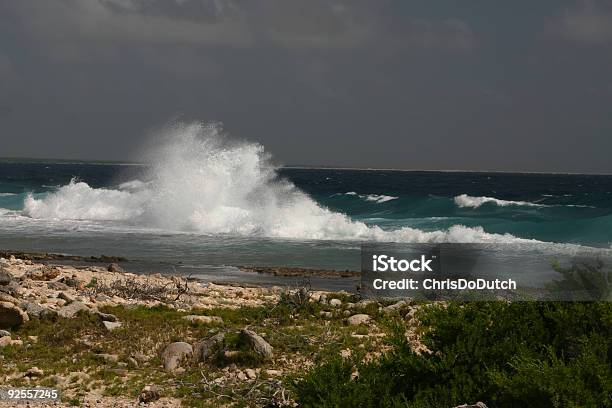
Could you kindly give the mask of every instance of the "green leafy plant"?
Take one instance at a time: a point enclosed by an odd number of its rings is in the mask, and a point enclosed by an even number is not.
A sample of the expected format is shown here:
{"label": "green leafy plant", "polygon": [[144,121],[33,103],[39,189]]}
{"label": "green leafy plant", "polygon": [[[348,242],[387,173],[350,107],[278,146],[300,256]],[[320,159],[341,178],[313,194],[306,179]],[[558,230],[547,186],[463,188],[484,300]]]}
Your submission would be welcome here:
{"label": "green leafy plant", "polygon": [[397,329],[392,337],[393,350],[374,362],[366,363],[335,360],[319,365],[306,376],[293,382],[299,403],[306,407],[452,407],[468,401],[485,401],[489,407],[612,407],[612,305],[608,303],[581,303],[475,302],[462,304],[458,303],[423,308],[419,316],[425,331],[423,339],[431,353],[418,355],[413,352],[401,329]]}

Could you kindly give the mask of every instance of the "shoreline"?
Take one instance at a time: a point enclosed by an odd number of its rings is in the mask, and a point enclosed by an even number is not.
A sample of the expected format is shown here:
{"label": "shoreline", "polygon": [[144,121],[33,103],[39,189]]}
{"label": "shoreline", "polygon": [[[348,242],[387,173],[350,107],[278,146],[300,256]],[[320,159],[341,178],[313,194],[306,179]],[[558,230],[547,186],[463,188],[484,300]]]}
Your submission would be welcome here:
{"label": "shoreline", "polygon": [[[487,302],[417,301],[410,299],[365,299],[349,292],[312,290],[309,286],[286,287],[212,283],[177,275],[139,274],[124,271],[119,264],[59,265],[11,256],[0,258],[0,381],[6,388],[33,389],[43,386],[59,391],[62,400],[42,402],[42,406],[123,407],[146,406],[152,408],[222,406],[285,407],[308,406],[333,406],[349,397],[358,405],[366,390],[372,402],[392,398],[446,408],[466,408],[465,402],[485,401],[466,406],[484,408],[502,394],[511,401],[532,402],[533,390],[524,388],[523,371],[515,371],[516,355],[528,356],[527,367],[535,378],[550,379],[555,393],[564,393],[570,384],[578,383],[591,401],[602,401],[607,383],[593,383],[593,372],[605,382],[612,372],[605,356],[610,349],[609,320],[610,302]],[[547,366],[553,346],[563,362],[558,368]],[[517,379],[517,385],[495,382],[500,371]],[[417,384],[427,393],[419,395],[406,391],[406,384]],[[591,406],[578,397],[569,396],[575,406]],[[549,341],[559,337],[568,338],[567,347]],[[586,345],[577,355],[572,347],[578,340]],[[440,403],[430,405],[430,395],[441,396]],[[0,401],[0,408],[16,406],[10,401]],[[546,393],[541,400],[552,404],[553,398]],[[598,349],[603,357],[592,358]],[[471,388],[462,392],[463,383]]]}
{"label": "shoreline", "polygon": [[[353,278],[360,277],[361,272],[357,271],[298,267],[276,266],[244,265],[229,265],[243,272],[283,277],[311,278],[315,277],[332,279],[337,278]],[[127,264],[138,262],[121,256],[109,256],[105,255],[95,256],[85,256],[47,252],[36,252],[0,249],[0,258],[7,258],[13,257],[36,262],[51,262],[55,261],[64,262],[74,262],[77,267],[81,262],[85,265],[93,263],[102,264],[108,263]],[[177,266],[181,266],[178,262]]]}
{"label": "shoreline", "polygon": [[[347,293],[313,290],[308,287],[253,286],[246,284],[217,284],[175,275],[127,273],[117,262],[103,266],[90,264],[92,259],[111,259],[111,257],[74,257],[67,255],[22,252],[20,257],[0,251],[0,273],[0,382],[11,387],[49,386],[61,391],[62,401],[52,406],[73,406],[130,407],[142,402],[151,407],[197,406],[190,392],[181,386],[195,375],[201,379],[192,386],[204,388],[212,404],[241,401],[260,406],[259,401],[273,402],[277,406],[296,406],[285,386],[286,378],[292,378],[315,366],[321,353],[326,359],[334,355],[349,356],[357,352],[376,359],[388,347],[383,344],[387,332],[373,323],[383,316],[380,304]],[[90,263],[80,266],[53,264],[55,260],[78,259]],[[331,335],[335,340],[321,349],[320,340]],[[72,356],[60,364],[55,357],[56,353]],[[364,350],[346,345],[356,341],[367,345]],[[414,330],[411,339],[417,349],[422,349]],[[226,396],[243,392],[244,396],[230,398]],[[4,401],[0,401],[0,408],[11,406]],[[202,381],[201,368],[205,367],[206,375]],[[402,302],[398,305],[406,311],[407,303]]]}

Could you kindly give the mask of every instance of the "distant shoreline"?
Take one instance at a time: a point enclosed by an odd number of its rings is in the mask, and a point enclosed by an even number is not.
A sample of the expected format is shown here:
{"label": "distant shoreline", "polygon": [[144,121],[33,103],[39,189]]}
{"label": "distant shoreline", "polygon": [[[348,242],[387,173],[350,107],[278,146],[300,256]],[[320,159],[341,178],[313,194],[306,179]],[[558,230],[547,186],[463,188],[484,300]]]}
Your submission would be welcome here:
{"label": "distant shoreline", "polygon": [[[492,174],[543,175],[571,175],[594,176],[612,176],[612,173],[567,172],[524,171],[516,170],[480,170],[470,169],[466,170],[460,169],[408,169],[386,168],[346,167],[341,167],[318,165],[279,165],[278,169],[329,170],[362,171],[381,172],[385,171],[390,172],[438,173],[469,173]],[[83,165],[105,165],[128,166],[146,166],[146,163],[131,162],[127,161],[97,160],[62,159],[34,158],[0,157],[0,163],[27,164],[47,164],[70,165],[80,164]]]}
{"label": "distant shoreline", "polygon": [[[26,251],[4,249],[0,249],[0,257],[9,259],[12,256],[16,258],[37,262],[68,262],[75,265],[102,264],[117,263],[123,265],[128,265],[135,261],[119,256],[110,256],[106,255],[94,256],[85,256],[52,252]],[[235,265],[240,271],[245,272],[275,276],[309,278],[313,277],[334,279],[341,278],[352,278],[359,277],[361,273],[357,271],[314,268],[309,268],[286,266]]]}

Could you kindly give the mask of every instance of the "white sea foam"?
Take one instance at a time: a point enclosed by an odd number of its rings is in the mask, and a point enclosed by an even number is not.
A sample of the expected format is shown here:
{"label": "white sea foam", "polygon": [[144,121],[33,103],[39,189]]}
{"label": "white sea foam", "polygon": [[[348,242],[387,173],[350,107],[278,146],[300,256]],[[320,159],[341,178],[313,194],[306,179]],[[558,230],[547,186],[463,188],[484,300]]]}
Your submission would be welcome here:
{"label": "white sea foam", "polygon": [[347,195],[356,196],[367,201],[375,202],[378,203],[382,203],[393,200],[398,199],[398,197],[391,196],[385,195],[370,194],[366,195],[361,195],[351,191],[344,194]]}
{"label": "white sea foam", "polygon": [[[162,139],[160,145],[149,155],[150,173],[147,181],[134,181],[120,185],[118,189],[94,188],[83,182],[75,180],[40,199],[30,195],[24,201],[23,215],[32,219],[60,221],[79,220],[103,224],[108,221],[136,227],[168,231],[317,240],[365,240],[407,242],[434,242],[535,243],[539,241],[518,238],[508,234],[491,234],[478,227],[454,226],[442,231],[427,231],[406,227],[394,230],[386,230],[357,221],[321,206],[289,182],[278,178],[277,174],[262,146],[254,143],[228,141],[220,127],[196,123],[173,126]],[[396,198],[388,196],[371,196],[372,201],[383,202]]]}
{"label": "white sea foam", "polygon": [[84,182],[80,182],[73,179],[69,184],[61,187],[55,192],[50,194],[43,199],[36,199],[31,193],[24,199],[24,214],[36,219],[77,220],[129,220],[141,216],[146,208],[147,194],[134,194],[130,192],[103,188],[98,189],[92,188]]}
{"label": "white sea foam", "polygon": [[453,198],[456,205],[463,208],[467,207],[472,208],[477,208],[483,205],[483,204],[492,203],[498,206],[519,206],[542,207],[546,207],[546,205],[540,204],[524,201],[511,201],[503,200],[492,197],[482,196],[480,197],[470,196],[466,194],[462,194]]}
{"label": "white sea foam", "polygon": [[144,189],[149,184],[148,182],[144,182],[140,180],[133,180],[122,183],[118,186],[119,190],[137,191],[140,190]]}
{"label": "white sea foam", "polygon": [[470,196],[466,194],[461,194],[461,195],[454,197],[454,201],[457,206],[464,208],[477,208],[487,203],[491,203],[502,207],[509,206],[543,207],[562,207],[585,208],[596,208],[588,205],[562,204],[563,205],[555,204],[542,204],[523,201],[513,201],[503,200],[492,197],[483,196],[479,197]]}
{"label": "white sea foam", "polygon": [[0,197],[5,197],[18,195],[16,193],[12,193],[0,192]]}
{"label": "white sea foam", "polygon": [[393,200],[397,199],[398,197],[389,196],[385,195],[380,195],[370,194],[364,198],[368,201],[372,201],[378,203],[382,203]]}

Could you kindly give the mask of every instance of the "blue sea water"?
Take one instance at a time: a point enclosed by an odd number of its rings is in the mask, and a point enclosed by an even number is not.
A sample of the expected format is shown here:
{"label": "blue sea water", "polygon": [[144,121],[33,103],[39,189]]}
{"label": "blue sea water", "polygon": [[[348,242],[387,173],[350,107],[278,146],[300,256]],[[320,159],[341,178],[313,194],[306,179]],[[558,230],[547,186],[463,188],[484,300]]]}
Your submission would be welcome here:
{"label": "blue sea water", "polygon": [[86,255],[105,254],[152,262],[182,263],[184,268],[250,264],[359,269],[359,244],[369,241],[415,242],[467,242],[522,243],[528,246],[537,241],[554,248],[579,247],[610,248],[612,241],[612,176],[597,175],[398,171],[286,168],[275,168],[260,160],[260,152],[230,151],[232,160],[219,156],[173,161],[148,165],[126,165],[58,162],[0,162],[0,248],[57,252]]}

